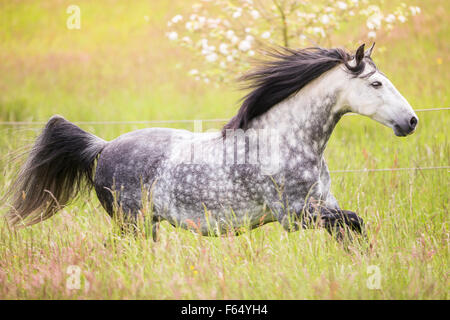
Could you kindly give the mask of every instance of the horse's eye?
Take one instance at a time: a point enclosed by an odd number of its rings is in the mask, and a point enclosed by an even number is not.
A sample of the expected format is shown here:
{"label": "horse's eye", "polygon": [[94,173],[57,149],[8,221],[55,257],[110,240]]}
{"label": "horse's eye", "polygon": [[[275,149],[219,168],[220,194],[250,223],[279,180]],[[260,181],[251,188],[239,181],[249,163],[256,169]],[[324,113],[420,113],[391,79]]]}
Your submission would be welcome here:
{"label": "horse's eye", "polygon": [[372,82],[371,85],[372,86],[376,88],[378,88],[382,86],[382,83],[378,81],[374,81],[376,82]]}

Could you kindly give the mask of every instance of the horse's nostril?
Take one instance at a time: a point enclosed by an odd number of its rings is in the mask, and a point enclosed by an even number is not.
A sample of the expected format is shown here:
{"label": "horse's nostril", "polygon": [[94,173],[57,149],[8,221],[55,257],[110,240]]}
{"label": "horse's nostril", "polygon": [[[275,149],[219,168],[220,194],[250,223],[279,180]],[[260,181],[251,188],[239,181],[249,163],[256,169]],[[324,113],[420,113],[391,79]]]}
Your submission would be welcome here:
{"label": "horse's nostril", "polygon": [[410,125],[413,130],[416,126],[418,121],[416,117],[412,117],[410,121]]}

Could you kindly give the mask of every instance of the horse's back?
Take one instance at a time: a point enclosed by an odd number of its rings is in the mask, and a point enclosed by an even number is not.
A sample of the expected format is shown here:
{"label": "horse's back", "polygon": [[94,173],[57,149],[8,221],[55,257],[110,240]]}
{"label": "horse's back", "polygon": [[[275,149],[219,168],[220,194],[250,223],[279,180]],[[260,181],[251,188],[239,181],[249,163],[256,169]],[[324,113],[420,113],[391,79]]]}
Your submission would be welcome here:
{"label": "horse's back", "polygon": [[164,128],[150,128],[133,131],[122,135],[108,143],[99,156],[96,171],[95,179],[94,183],[98,198],[109,214],[112,214],[114,209],[114,201],[125,212],[135,213],[142,207],[142,193],[144,188],[149,189],[153,183],[157,175],[158,170],[161,164],[167,156],[171,144],[177,141],[187,139],[193,134],[189,131],[176,129]]}

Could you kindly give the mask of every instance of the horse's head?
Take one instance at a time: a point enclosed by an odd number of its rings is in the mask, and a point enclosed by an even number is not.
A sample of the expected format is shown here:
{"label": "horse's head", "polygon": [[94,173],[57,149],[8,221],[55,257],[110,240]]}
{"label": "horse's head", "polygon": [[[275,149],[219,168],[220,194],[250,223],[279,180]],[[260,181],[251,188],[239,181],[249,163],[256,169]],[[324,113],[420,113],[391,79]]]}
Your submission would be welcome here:
{"label": "horse's head", "polygon": [[365,52],[363,43],[357,50],[353,59],[347,63],[347,68],[356,69],[363,68],[362,74],[356,77],[349,74],[349,82],[342,91],[343,105],[346,109],[359,114],[367,116],[393,129],[396,136],[406,136],[414,132],[418,123],[418,118],[411,106],[407,101],[399,92],[385,75],[379,71],[371,59],[371,55],[374,45]]}

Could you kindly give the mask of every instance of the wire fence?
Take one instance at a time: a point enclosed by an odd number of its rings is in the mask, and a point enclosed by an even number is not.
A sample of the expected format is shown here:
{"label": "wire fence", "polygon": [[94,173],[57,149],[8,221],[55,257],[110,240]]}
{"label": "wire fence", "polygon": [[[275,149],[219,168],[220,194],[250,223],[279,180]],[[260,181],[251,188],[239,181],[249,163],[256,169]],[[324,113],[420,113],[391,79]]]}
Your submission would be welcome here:
{"label": "wire fence", "polygon": [[[131,121],[70,121],[73,123],[79,125],[108,125],[131,124],[168,124],[183,123],[206,122],[225,122],[231,120],[228,118],[218,118],[214,119],[187,119],[165,120],[153,120]],[[37,121],[0,121],[0,125],[20,126],[23,125],[43,125],[47,122]],[[424,112],[430,112],[443,111],[450,110],[450,107],[441,107],[439,108],[433,108],[417,109],[413,111],[421,113]],[[345,116],[353,116],[358,114],[350,113]]]}
{"label": "wire fence", "polygon": [[[185,123],[206,122],[225,122],[230,120],[227,118],[220,118],[216,119],[189,119],[167,120],[154,120],[132,121],[75,121],[72,123],[79,125],[106,125],[129,124],[164,124]],[[450,166],[432,166],[430,167],[417,167],[395,168],[376,168],[370,169],[366,168],[358,169],[352,169],[330,170],[331,173],[353,173],[376,172],[412,171],[433,170],[445,170],[450,171]],[[0,121],[0,125],[20,126],[23,125],[41,125],[46,124],[46,122],[30,121]],[[428,112],[445,111],[450,110],[450,107],[441,107],[437,108],[433,108],[415,109],[415,112]],[[352,113],[347,114],[347,116],[352,116],[358,114]]]}

